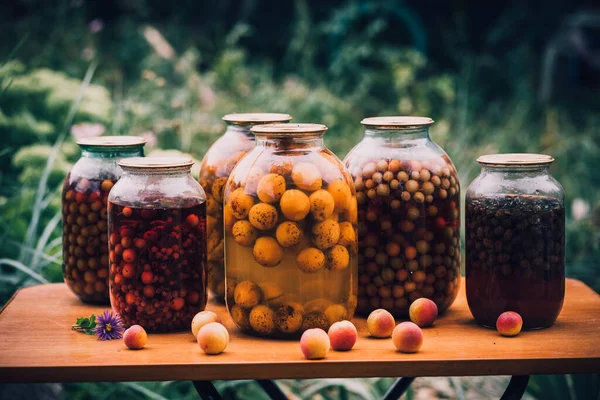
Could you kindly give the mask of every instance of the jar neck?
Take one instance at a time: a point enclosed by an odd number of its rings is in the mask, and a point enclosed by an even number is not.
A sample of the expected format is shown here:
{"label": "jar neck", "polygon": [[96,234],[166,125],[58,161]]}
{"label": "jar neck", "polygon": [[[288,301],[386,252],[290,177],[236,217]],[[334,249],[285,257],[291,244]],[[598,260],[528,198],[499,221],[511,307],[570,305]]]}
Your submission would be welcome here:
{"label": "jar neck", "polygon": [[489,174],[494,174],[501,175],[518,177],[525,176],[533,176],[540,175],[549,174],[549,164],[543,164],[541,165],[514,165],[508,166],[486,165],[482,165],[482,173]]}
{"label": "jar neck", "polygon": [[143,149],[143,145],[139,146],[115,147],[81,146],[82,153],[82,157],[91,158],[105,158],[103,159],[116,158],[144,157]]}
{"label": "jar neck", "polygon": [[289,134],[285,137],[256,136],[256,146],[261,147],[272,148],[278,150],[286,150],[316,148],[324,148],[323,134],[310,136],[302,135],[291,135]]}
{"label": "jar neck", "polygon": [[429,133],[429,126],[420,126],[418,127],[412,127],[408,128],[400,127],[396,129],[386,129],[375,127],[367,127],[365,134],[365,138],[384,139],[387,141],[395,142],[415,140],[430,140]]}
{"label": "jar neck", "polygon": [[240,125],[228,124],[225,132],[222,136],[235,138],[233,137],[243,136],[247,139],[254,140],[254,134],[250,130],[253,125]]}

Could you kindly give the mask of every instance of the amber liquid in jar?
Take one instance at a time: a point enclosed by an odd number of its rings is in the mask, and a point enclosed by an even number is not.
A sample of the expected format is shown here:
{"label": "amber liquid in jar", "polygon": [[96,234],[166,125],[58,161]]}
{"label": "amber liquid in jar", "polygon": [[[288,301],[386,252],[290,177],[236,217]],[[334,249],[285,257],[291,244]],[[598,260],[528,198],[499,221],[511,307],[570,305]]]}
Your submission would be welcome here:
{"label": "amber liquid in jar", "polygon": [[410,303],[421,297],[431,298],[442,312],[450,306],[456,297],[460,283],[460,216],[459,183],[456,170],[447,155],[435,159],[421,160],[403,160],[386,157],[363,161],[358,169],[349,164],[356,185],[359,214],[359,292],[357,312],[366,315],[376,308],[384,308],[397,316],[406,317]]}
{"label": "amber liquid in jar", "polygon": [[79,296],[82,301],[94,304],[108,304],[108,248],[106,244],[108,240],[107,215],[107,197],[116,180],[106,179],[102,180],[81,178],[71,181],[71,174],[68,174],[63,185],[62,198],[63,233],[63,273],[66,283],[71,290]]}
{"label": "amber liquid in jar", "polygon": [[195,314],[204,309],[207,300],[206,285],[205,203],[195,204],[174,208],[137,208],[109,202],[109,220],[111,234],[109,238],[110,278],[110,294],[112,307],[121,317],[126,327],[137,323],[149,331],[164,332],[188,330]]}
{"label": "amber liquid in jar", "polygon": [[552,325],[558,316],[562,307],[565,287],[564,242],[565,209],[556,198],[528,195],[498,195],[470,199],[466,206],[466,289],[469,308],[479,324],[494,328],[499,315],[505,311],[516,311],[522,316],[524,329],[538,329]]}

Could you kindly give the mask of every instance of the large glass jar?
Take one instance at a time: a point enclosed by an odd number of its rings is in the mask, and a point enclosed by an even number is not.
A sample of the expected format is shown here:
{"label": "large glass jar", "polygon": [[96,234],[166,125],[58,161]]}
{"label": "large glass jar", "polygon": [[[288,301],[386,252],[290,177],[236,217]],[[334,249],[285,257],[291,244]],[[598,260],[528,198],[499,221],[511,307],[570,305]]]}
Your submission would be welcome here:
{"label": "large glass jar", "polygon": [[204,309],[207,300],[206,283],[206,208],[204,191],[197,181],[192,178],[190,170],[194,162],[188,158],[149,157],[122,160],[119,164],[123,169],[123,177],[110,192],[108,204],[109,248],[110,269],[109,276],[111,305],[120,315],[125,325],[139,324],[149,331],[168,332],[188,329],[195,314]]}
{"label": "large glass jar", "polygon": [[421,297],[433,299],[441,313],[452,304],[458,292],[460,281],[460,188],[456,169],[447,154],[429,138],[429,127],[433,122],[430,118],[418,117],[375,117],[363,119],[362,123],[366,128],[364,139],[351,150],[344,162],[352,175],[356,187],[359,212],[358,216],[359,250],[358,271],[359,275],[358,312],[364,316],[378,308],[383,308],[400,317],[405,317],[412,302]]}
{"label": "large glass jar", "polygon": [[199,177],[199,181],[206,193],[207,214],[208,286],[215,299],[221,303],[225,302],[224,296],[225,294],[223,232],[223,191],[224,185],[234,167],[241,158],[254,147],[254,135],[250,132],[250,128],[255,125],[287,122],[293,118],[288,114],[268,113],[238,113],[225,115],[222,119],[227,123],[227,128],[224,134],[209,148],[202,161]]}
{"label": "large glass jar", "polygon": [[355,192],[350,176],[338,158],[324,146],[323,137],[326,127],[318,124],[275,124],[252,127],[252,131],[256,136],[256,147],[238,163],[226,184],[224,210],[227,298],[227,305],[233,320],[245,332],[260,336],[290,338],[297,337],[306,329],[318,327],[326,330],[333,322],[352,318],[356,305],[356,233],[357,213]]}
{"label": "large glass jar", "polygon": [[466,291],[469,308],[478,323],[495,329],[497,317],[505,311],[517,312],[522,316],[524,329],[538,329],[552,325],[558,317],[563,304],[565,288],[565,213],[563,188],[550,174],[548,169],[553,160],[550,156],[534,154],[498,154],[482,156],[477,160],[482,166],[481,174],[468,186],[466,197]]}
{"label": "large glass jar", "polygon": [[121,158],[143,156],[144,138],[129,136],[105,136],[78,140],[78,144],[82,150],[82,156],[74,165],[65,180],[62,191],[63,251],[63,274],[66,284],[83,302],[97,304],[108,304],[108,269],[109,265],[108,256],[107,211],[106,207],[108,194],[122,172],[117,163]]}

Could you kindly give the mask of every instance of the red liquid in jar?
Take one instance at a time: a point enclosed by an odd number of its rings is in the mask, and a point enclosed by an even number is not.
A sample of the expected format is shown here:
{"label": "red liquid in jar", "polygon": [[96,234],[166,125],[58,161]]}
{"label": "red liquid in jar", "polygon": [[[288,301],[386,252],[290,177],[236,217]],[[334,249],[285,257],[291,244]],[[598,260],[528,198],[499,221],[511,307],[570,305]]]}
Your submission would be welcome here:
{"label": "red liquid in jar", "polygon": [[129,207],[109,202],[110,235],[109,239],[110,277],[110,296],[113,309],[119,313],[125,325],[139,324],[149,331],[162,332],[169,332],[189,329],[192,320],[196,313],[204,309],[207,301],[206,284],[206,237],[205,202],[187,207],[154,209]]}

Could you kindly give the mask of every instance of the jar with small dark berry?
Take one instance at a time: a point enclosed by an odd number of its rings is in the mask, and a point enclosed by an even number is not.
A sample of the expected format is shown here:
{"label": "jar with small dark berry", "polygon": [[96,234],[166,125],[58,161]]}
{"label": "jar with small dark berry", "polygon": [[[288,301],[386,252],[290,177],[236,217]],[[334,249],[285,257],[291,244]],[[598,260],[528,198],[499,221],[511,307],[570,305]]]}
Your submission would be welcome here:
{"label": "jar with small dark berry", "polygon": [[565,219],[564,192],[562,186],[550,175],[549,166],[554,160],[550,156],[538,154],[497,154],[481,156],[477,161],[482,165],[481,173],[468,187],[466,195],[466,293],[469,307],[478,324],[495,329],[497,317],[505,311],[513,311],[521,314],[524,329],[539,329],[552,325],[558,317],[563,304],[565,288]]}
{"label": "jar with small dark berry", "polygon": [[109,275],[110,299],[112,307],[120,316],[126,326],[137,324],[152,332],[170,332],[188,329],[195,314],[204,309],[207,301],[206,282],[206,216],[205,195],[201,186],[191,175],[192,160],[188,158],[157,157],[123,159],[119,164],[123,170],[122,178],[111,191],[108,200],[108,245],[110,266]]}
{"label": "jar with small dark berry", "polygon": [[95,304],[109,304],[108,288],[108,266],[107,199],[109,192],[121,175],[121,169],[117,163],[122,158],[143,156],[144,138],[130,136],[104,136],[82,139],[77,142],[82,151],[81,157],[74,165],[65,180],[62,191],[63,253],[63,274],[66,284],[83,302]]}
{"label": "jar with small dark berry", "polygon": [[460,284],[460,185],[456,169],[448,156],[429,136],[429,128],[433,120],[423,117],[374,117],[365,119],[361,122],[366,128],[362,141],[353,148],[344,161],[354,180],[358,205],[358,234],[359,244],[358,267],[359,281],[357,314],[366,315],[377,308],[383,308],[399,317],[406,317],[410,304],[419,298],[425,297],[435,301],[440,312],[444,312],[455,300]]}
{"label": "jar with small dark berry", "polygon": [[226,122],[227,127],[222,136],[212,144],[203,158],[199,175],[199,181],[206,193],[207,201],[207,233],[208,287],[215,300],[221,303],[225,303],[224,249],[223,214],[223,190],[230,173],[241,158],[254,148],[255,143],[254,136],[250,130],[252,126],[265,124],[284,123],[292,119],[291,115],[276,113],[237,113],[224,115],[222,119]]}

